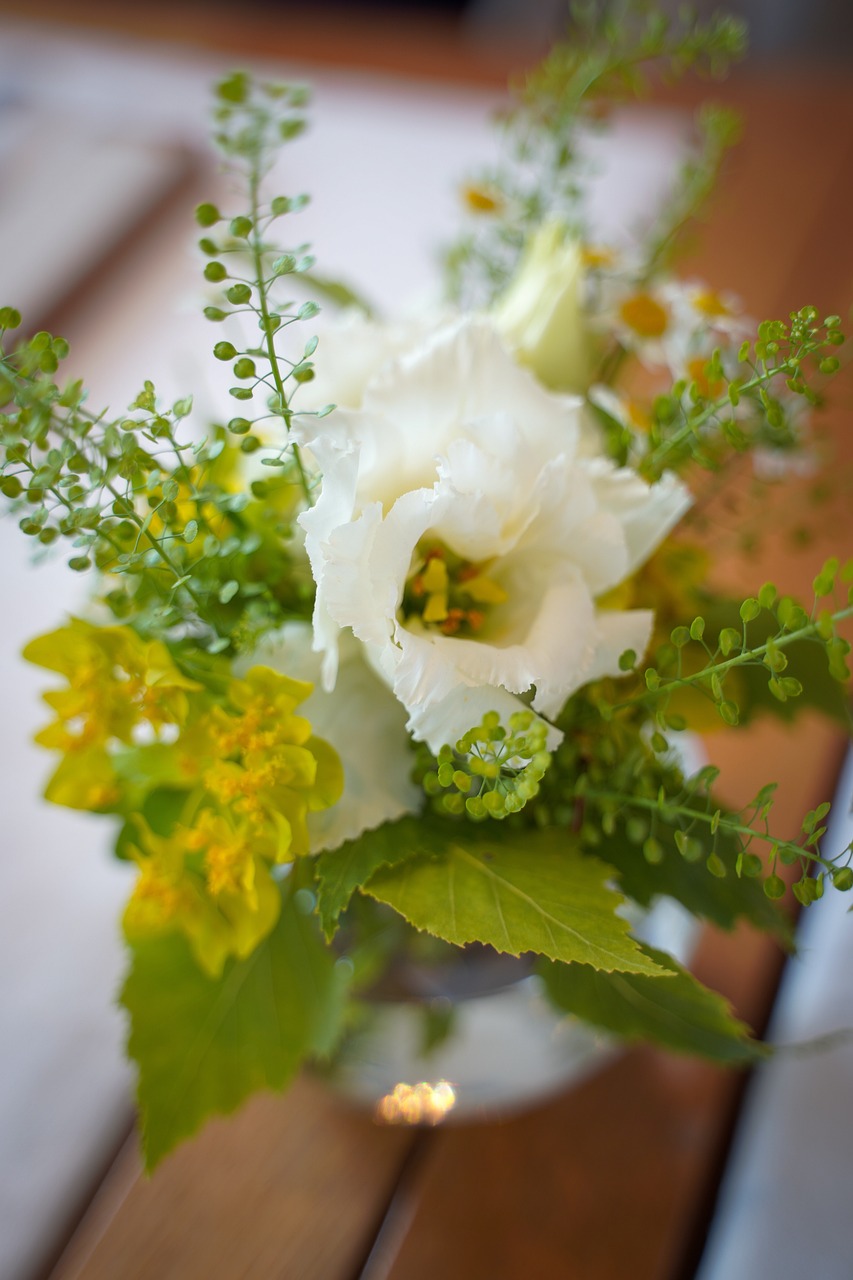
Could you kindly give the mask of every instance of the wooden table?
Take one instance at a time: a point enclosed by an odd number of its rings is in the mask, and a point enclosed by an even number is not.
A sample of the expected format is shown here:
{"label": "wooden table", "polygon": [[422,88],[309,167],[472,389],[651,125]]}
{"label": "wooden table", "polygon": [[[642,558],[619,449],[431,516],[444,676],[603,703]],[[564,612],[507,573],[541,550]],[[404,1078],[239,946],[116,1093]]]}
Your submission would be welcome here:
{"label": "wooden table", "polygon": [[[134,1135],[120,1152],[53,1273],[54,1280],[231,1280],[235,1278],[302,1280],[495,1280],[674,1280],[694,1274],[743,1086],[743,1076],[647,1049],[632,1050],[578,1088],[513,1120],[416,1132],[381,1127],[306,1079],[283,1097],[259,1096],[231,1120],[215,1122],[165,1162],[151,1182],[141,1179]],[[713,93],[745,111],[745,132],[689,263],[717,287],[735,284],[753,315],[782,315],[805,302],[845,314],[853,286],[853,243],[846,214],[853,203],[853,89],[802,73],[770,79],[744,73]],[[794,834],[804,811],[830,794],[842,746],[837,732],[806,716],[793,731],[768,723],[709,743],[730,803],[745,801],[770,775],[781,782],[778,827]],[[696,973],[730,997],[741,1015],[760,1028],[767,1018],[781,959],[768,941],[743,932],[724,937],[707,930],[695,960]],[[772,535],[758,557],[723,563],[729,586],[753,590],[770,576],[792,591],[805,592],[829,545],[853,551],[849,472],[823,513],[828,536],[795,551],[784,534]],[[202,38],[209,44],[239,44],[243,52],[343,58],[341,41],[312,42],[301,23],[291,41],[284,29],[217,17]],[[372,60],[416,75],[432,70],[489,81],[495,66],[472,62],[458,46],[431,40],[400,50],[392,40],[373,47]],[[853,460],[845,418],[851,396],[849,380],[840,387],[827,427],[848,467]],[[181,5],[151,10],[161,35],[187,38]],[[97,25],[104,6],[76,7]],[[50,5],[28,6],[28,16],[50,15]],[[694,90],[679,90],[677,101],[688,101]]]}

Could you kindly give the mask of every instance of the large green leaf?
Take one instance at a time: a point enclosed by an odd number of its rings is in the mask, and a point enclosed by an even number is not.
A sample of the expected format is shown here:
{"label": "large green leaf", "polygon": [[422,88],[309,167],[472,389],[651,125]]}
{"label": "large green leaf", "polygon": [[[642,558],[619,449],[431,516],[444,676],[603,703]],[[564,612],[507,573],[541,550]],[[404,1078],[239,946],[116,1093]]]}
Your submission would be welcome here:
{"label": "large green leaf", "polygon": [[[737,847],[734,839],[721,831],[717,832],[716,852],[726,871],[725,877],[714,876],[707,868],[704,857],[694,862],[688,861],[675,846],[673,831],[660,824],[656,828],[656,835],[661,851],[661,861],[649,864],[638,845],[628,839],[623,827],[618,826],[612,835],[603,837],[595,849],[597,856],[618,871],[620,886],[626,894],[641,905],[649,905],[656,895],[670,896],[683,904],[692,913],[730,930],[742,918],[766,931],[772,932],[785,946],[792,946],[792,932],[790,923],[775,904],[764,895],[761,880],[738,877],[735,869]],[[707,854],[711,853],[713,838],[708,835]]]}
{"label": "large green leaf", "polygon": [[460,946],[477,940],[514,955],[530,951],[555,959],[582,963],[607,970],[658,973],[660,969],[629,935],[629,924],[615,912],[624,899],[609,886],[610,867],[581,854],[566,831],[491,830],[422,820],[395,823],[410,848],[422,854],[395,867],[381,868],[366,885],[365,892],[391,906],[416,927]]}
{"label": "large green leaf", "polygon": [[177,934],[154,937],[133,945],[133,963],[120,998],[130,1015],[129,1051],[139,1067],[138,1093],[146,1166],[150,1170],[181,1140],[193,1134],[210,1114],[232,1112],[253,1090],[283,1088],[308,1054],[325,1055],[334,1045],[342,1016],[345,978],[310,917],[311,898],[303,905],[299,894],[287,893],[275,931],[245,960],[228,962],[220,979],[212,980],[198,967],[184,938]]}
{"label": "large green leaf", "polygon": [[662,952],[646,947],[645,952],[672,975],[665,979],[630,973],[607,973],[582,965],[541,962],[540,969],[550,999],[560,1008],[627,1040],[653,1041],[671,1050],[698,1055],[730,1064],[748,1064],[767,1054],[768,1047],[750,1038],[750,1028],[732,1016],[728,1003],[720,996],[702,985],[688,972]]}
{"label": "large green leaf", "polygon": [[429,842],[429,832],[419,819],[405,818],[368,831],[334,850],[322,853],[316,860],[316,883],[317,910],[323,929],[329,939],[334,935],[340,913],[345,910],[354,892],[361,887],[383,866],[390,866],[410,858],[423,848],[425,839]]}

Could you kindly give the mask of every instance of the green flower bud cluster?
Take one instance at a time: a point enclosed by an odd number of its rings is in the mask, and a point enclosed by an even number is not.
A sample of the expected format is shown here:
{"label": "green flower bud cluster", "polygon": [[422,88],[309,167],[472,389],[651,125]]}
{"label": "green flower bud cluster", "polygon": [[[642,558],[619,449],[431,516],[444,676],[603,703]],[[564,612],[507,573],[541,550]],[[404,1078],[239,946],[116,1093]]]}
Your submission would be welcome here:
{"label": "green flower bud cluster", "polygon": [[467,732],[454,746],[442,746],[433,765],[423,773],[422,784],[436,811],[445,815],[464,816],[474,821],[482,821],[488,818],[502,819],[519,812],[538,795],[541,781],[551,762],[551,755],[546,749],[547,726],[530,711],[519,711],[510,716],[508,728],[503,726],[497,712],[488,713],[480,724]]}

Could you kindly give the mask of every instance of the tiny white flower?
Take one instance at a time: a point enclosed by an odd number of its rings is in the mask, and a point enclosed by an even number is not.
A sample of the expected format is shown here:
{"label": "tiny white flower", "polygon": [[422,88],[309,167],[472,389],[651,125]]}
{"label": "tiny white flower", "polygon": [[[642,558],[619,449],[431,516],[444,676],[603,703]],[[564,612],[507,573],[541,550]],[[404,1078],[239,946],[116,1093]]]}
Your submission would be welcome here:
{"label": "tiny white flower", "polygon": [[671,477],[650,488],[635,474],[604,459],[580,456],[581,401],[551,394],[514,362],[488,322],[467,318],[439,332],[419,349],[391,363],[366,387],[360,410],[342,409],[324,421],[322,434],[307,442],[325,476],[317,505],[301,517],[316,584],[315,646],[324,653],[324,683],[334,686],[339,629],[350,627],[408,712],[408,729],[433,750],[457,739],[491,709],[504,717],[529,701],[548,719],[557,715],[570,694],[590,680],[619,673],[618,659],[626,649],[645,650],[653,622],[650,611],[598,609],[595,600],[624,580],[648,557],[690,504],[686,489]]}

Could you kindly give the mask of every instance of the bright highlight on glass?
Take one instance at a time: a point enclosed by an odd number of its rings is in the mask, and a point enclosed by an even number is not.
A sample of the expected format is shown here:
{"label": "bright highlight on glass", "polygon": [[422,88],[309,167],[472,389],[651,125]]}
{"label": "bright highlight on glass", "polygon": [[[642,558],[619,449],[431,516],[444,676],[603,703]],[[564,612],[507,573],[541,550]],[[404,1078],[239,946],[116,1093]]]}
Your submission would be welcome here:
{"label": "bright highlight on glass", "polygon": [[389,1124],[427,1124],[434,1125],[440,1123],[456,1104],[456,1095],[452,1085],[447,1080],[440,1080],[434,1084],[419,1082],[413,1085],[403,1082],[398,1083],[391,1092],[381,1097],[376,1108],[376,1118]]}

